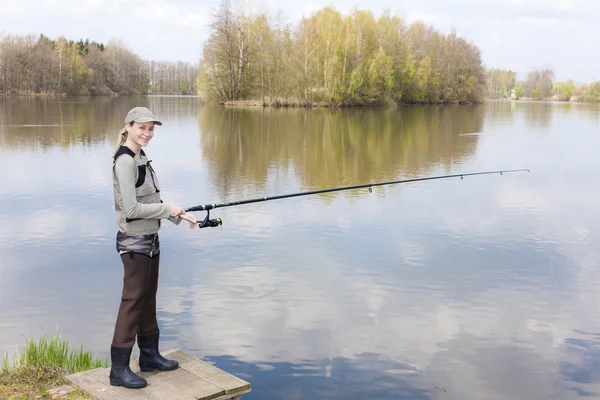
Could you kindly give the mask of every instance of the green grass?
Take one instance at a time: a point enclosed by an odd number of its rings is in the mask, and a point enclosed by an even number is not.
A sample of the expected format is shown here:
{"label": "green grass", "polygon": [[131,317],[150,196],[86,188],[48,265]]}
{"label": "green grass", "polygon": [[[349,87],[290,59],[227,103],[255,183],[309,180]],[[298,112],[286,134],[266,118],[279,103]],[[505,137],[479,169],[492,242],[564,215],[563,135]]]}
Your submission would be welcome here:
{"label": "green grass", "polygon": [[[79,348],[71,349],[67,340],[59,335],[55,334],[50,337],[30,338],[22,349],[13,356],[12,363],[9,359],[8,353],[4,355],[0,375],[0,397],[12,399],[38,398],[42,399],[50,398],[47,392],[51,388],[68,384],[64,379],[65,375],[97,368],[105,368],[111,365],[108,360],[97,358],[88,350],[84,349],[82,344]],[[86,395],[78,391],[65,398],[72,399],[85,399]]]}
{"label": "green grass", "polygon": [[12,364],[9,361],[8,354],[5,355],[2,368],[3,372],[8,373],[15,369],[22,367],[63,369],[66,373],[73,373],[96,368],[109,366],[109,361],[94,357],[90,351],[83,348],[83,345],[79,348],[71,350],[67,340],[59,335],[54,335],[50,338],[44,337],[37,339],[32,338],[26,341],[26,344],[21,351],[15,355]]}

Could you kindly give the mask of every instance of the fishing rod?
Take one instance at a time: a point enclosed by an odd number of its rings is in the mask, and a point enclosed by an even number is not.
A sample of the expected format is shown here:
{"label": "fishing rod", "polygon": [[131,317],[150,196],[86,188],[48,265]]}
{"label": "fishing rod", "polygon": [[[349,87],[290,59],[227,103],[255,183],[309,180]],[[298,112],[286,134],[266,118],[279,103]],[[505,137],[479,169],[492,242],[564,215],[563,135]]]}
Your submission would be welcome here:
{"label": "fishing rod", "polygon": [[206,217],[202,222],[198,222],[198,228],[222,226],[222,222],[221,218],[210,219],[210,210],[217,208],[227,207],[267,201],[294,197],[325,193],[329,192],[367,188],[372,192],[372,187],[396,184],[430,180],[446,179],[460,177],[462,181],[466,176],[497,174],[503,175],[505,173],[531,171],[528,169],[515,169],[513,170],[504,170],[480,172],[457,174],[417,178],[384,182],[372,183],[332,188],[302,192],[281,195],[269,196],[251,199],[221,203],[198,205],[185,209],[185,212],[203,211],[207,211]]}

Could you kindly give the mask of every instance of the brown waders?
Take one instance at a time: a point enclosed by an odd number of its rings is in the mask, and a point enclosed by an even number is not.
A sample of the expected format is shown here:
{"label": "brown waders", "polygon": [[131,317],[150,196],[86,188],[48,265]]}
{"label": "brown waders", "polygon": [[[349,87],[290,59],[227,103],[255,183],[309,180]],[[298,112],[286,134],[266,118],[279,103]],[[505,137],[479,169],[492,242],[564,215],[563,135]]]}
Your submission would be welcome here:
{"label": "brown waders", "polygon": [[146,386],[146,380],[136,375],[130,370],[129,365],[132,350],[137,335],[137,340],[140,351],[139,363],[141,371],[149,371],[153,369],[164,370],[173,370],[178,368],[178,361],[168,360],[161,356],[158,349],[159,331],[156,315],[156,296],[158,284],[160,253],[152,256],[132,252],[121,255],[124,268],[123,290],[111,347],[112,366],[110,376],[110,385],[132,388],[141,388]]}

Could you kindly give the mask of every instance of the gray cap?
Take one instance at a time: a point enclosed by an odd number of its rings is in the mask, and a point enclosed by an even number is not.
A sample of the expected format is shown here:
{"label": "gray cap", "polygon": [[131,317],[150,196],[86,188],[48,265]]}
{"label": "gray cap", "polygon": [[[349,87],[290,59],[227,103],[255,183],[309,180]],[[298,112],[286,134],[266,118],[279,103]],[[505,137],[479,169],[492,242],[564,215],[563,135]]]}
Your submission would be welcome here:
{"label": "gray cap", "polygon": [[148,108],[144,107],[135,107],[129,111],[125,119],[125,123],[135,122],[140,123],[149,122],[153,122],[157,125],[162,125],[162,122],[157,119],[154,115]]}

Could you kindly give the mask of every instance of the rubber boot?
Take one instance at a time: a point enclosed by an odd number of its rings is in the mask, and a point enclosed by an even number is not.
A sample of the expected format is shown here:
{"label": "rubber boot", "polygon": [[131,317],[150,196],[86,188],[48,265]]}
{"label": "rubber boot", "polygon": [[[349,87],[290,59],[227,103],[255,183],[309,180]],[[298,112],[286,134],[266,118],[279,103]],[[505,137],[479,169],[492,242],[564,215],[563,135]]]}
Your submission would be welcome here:
{"label": "rubber boot", "polygon": [[133,373],[133,372],[130,368],[130,359],[132,351],[132,348],[117,347],[111,346],[111,356],[112,366],[109,377],[111,386],[122,386],[126,388],[135,389],[143,388],[147,385],[147,381],[143,378]]}
{"label": "rubber boot", "polygon": [[169,371],[177,369],[179,365],[178,361],[174,360],[169,360],[165,358],[160,354],[158,345],[159,339],[159,333],[143,336],[138,336],[137,340],[140,351],[140,355],[139,362],[140,370],[146,372],[155,369],[162,371]]}

